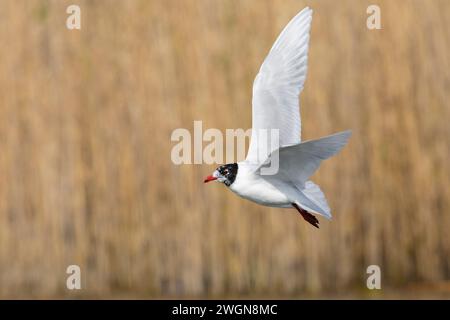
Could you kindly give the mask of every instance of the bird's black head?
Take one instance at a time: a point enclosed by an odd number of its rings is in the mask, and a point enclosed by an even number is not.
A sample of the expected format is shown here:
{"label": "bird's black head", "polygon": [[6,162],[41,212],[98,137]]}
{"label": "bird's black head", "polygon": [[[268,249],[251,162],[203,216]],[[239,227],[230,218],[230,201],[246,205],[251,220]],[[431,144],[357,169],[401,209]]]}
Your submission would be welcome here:
{"label": "bird's black head", "polygon": [[216,180],[223,183],[228,187],[235,181],[238,169],[238,165],[237,163],[234,163],[230,164],[226,164],[219,167],[214,171],[212,175],[208,176],[204,181],[205,183],[208,182]]}

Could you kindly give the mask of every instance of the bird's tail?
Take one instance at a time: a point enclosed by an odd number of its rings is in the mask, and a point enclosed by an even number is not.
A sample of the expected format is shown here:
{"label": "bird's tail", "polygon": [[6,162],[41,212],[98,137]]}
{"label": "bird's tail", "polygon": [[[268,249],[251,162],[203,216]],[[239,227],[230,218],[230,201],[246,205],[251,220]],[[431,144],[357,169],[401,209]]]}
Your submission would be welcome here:
{"label": "bird's tail", "polygon": [[317,185],[311,181],[307,181],[304,188],[301,190],[299,190],[299,199],[300,206],[304,208],[305,210],[317,213],[329,219],[332,219],[331,211],[324,194],[321,190],[318,185]]}

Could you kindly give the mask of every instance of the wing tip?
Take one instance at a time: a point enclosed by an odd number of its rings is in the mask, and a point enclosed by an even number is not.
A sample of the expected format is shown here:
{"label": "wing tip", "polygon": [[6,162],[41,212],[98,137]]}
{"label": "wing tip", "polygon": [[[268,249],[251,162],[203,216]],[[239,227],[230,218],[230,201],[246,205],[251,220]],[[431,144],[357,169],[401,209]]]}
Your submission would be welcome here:
{"label": "wing tip", "polygon": [[309,6],[307,6],[304,8],[295,15],[291,20],[291,22],[296,21],[302,20],[303,18],[308,19],[312,19],[312,15],[313,11]]}
{"label": "wing tip", "polygon": [[311,16],[313,12],[313,9],[308,6],[305,7],[305,8],[300,11],[301,12],[308,12]]}
{"label": "wing tip", "polygon": [[331,135],[329,137],[337,136],[341,137],[346,141],[348,141],[352,134],[352,130],[349,129],[349,130],[342,131]]}
{"label": "wing tip", "polygon": [[309,6],[307,6],[301,10],[297,15],[298,16],[303,15],[307,16],[311,16],[313,12],[313,8],[312,10]]}
{"label": "wing tip", "polygon": [[343,132],[343,136],[344,136],[346,141],[348,142],[348,141],[352,135],[352,130],[346,130],[344,131]]}

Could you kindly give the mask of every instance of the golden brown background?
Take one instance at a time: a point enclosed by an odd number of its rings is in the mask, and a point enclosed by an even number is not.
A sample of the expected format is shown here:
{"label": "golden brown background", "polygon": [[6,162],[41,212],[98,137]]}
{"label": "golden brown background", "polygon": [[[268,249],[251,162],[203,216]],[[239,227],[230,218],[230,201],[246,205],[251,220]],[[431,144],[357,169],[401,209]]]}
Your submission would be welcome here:
{"label": "golden brown background", "polygon": [[[129,297],[133,298],[180,297],[389,297],[400,291],[398,297],[450,297],[450,138],[450,0],[376,1],[381,7],[382,31],[366,29],[367,8],[373,1],[224,0],[36,1],[0,0],[0,298],[47,297]],[[279,32],[296,13],[307,5],[314,9],[307,81],[302,96],[303,138],[315,138],[346,129],[354,130],[349,145],[338,156],[324,163],[314,178],[326,194],[335,217],[331,222],[323,220],[319,231],[304,222],[294,210],[270,209],[242,200],[220,185],[203,185],[202,178],[215,168],[207,165],[172,165],[170,135],[175,128],[193,128],[193,120],[203,120],[204,128],[249,128],[251,124],[251,87],[254,76]],[[365,287],[367,265],[381,265],[383,290],[374,294]],[[77,292],[66,290],[66,268],[70,264],[81,265],[83,289]],[[75,3],[81,6],[82,29],[72,31],[65,28],[67,6]]]}

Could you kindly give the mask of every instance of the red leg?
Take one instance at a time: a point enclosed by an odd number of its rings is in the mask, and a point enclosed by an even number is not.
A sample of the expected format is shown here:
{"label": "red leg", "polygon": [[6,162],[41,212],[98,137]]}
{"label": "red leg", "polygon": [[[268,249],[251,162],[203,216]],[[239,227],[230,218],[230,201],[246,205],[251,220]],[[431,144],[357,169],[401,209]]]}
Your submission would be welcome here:
{"label": "red leg", "polygon": [[305,220],[317,228],[319,228],[319,222],[317,218],[314,215],[303,209],[301,207],[294,203],[292,203],[293,207],[297,209],[297,211],[301,214],[304,219]]}

